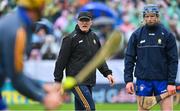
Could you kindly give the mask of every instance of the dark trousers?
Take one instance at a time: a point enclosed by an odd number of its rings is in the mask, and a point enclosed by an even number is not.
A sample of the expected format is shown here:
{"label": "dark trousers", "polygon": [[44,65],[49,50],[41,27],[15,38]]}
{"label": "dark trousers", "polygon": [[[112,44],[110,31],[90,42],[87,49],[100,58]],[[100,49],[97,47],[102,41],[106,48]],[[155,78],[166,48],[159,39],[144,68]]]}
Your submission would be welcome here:
{"label": "dark trousers", "polygon": [[79,85],[75,87],[72,89],[73,94],[74,92],[75,98],[75,110],[78,111],[95,111],[95,104],[92,97],[92,87],[87,85]]}

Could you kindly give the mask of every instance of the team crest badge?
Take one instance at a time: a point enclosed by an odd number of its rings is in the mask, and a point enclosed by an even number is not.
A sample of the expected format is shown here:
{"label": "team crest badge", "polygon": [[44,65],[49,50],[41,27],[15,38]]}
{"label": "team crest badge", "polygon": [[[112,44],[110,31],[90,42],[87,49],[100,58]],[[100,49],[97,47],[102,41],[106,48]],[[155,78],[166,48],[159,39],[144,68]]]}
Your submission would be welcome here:
{"label": "team crest badge", "polygon": [[159,37],[158,42],[158,44],[162,44],[162,41]]}
{"label": "team crest badge", "polygon": [[93,39],[93,43],[96,44],[96,40]]}
{"label": "team crest badge", "polygon": [[145,87],[144,84],[141,84],[140,87],[140,91],[143,91]]}

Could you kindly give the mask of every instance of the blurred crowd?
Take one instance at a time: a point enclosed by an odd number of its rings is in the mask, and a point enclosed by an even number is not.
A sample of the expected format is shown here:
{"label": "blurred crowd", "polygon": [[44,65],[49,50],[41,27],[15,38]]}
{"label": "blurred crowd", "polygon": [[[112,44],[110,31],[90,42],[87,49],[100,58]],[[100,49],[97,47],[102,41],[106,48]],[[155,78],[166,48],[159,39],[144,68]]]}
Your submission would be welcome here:
{"label": "blurred crowd", "polygon": [[[176,37],[179,54],[180,56],[180,0],[158,0],[158,2],[155,0],[47,0],[47,2],[44,13],[44,17],[40,21],[35,24],[34,29],[34,33],[32,39],[32,49],[30,55],[30,59],[35,60],[52,60],[56,59],[61,45],[62,38],[66,35],[72,32],[76,24],[77,14],[81,11],[91,11],[93,15],[93,28],[99,37],[102,44],[106,41],[110,34],[114,29],[118,30],[123,36],[123,40],[121,45],[119,53],[115,55],[112,59],[123,59],[126,48],[127,43],[130,36],[135,29],[142,24],[143,20],[142,13],[142,9],[145,4],[149,3],[154,2],[158,4],[160,8],[160,20]],[[16,7],[15,2],[17,0],[0,0],[0,17],[10,11],[14,11]]]}

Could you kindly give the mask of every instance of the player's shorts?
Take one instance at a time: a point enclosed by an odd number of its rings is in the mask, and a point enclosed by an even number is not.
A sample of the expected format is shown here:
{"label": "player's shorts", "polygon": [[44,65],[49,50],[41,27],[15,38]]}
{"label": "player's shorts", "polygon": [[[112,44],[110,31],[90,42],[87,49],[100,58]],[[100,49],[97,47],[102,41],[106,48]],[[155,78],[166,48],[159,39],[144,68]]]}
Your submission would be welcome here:
{"label": "player's shorts", "polygon": [[151,96],[155,95],[153,96],[159,95],[163,93],[167,92],[167,83],[168,85],[167,81],[160,81],[154,80],[148,81],[150,80],[146,81],[148,80],[141,80],[137,79],[136,84],[136,89],[135,87],[136,93],[136,95],[141,96]]}
{"label": "player's shorts", "polygon": [[4,110],[7,109],[6,105],[3,100],[0,92],[0,110]]}

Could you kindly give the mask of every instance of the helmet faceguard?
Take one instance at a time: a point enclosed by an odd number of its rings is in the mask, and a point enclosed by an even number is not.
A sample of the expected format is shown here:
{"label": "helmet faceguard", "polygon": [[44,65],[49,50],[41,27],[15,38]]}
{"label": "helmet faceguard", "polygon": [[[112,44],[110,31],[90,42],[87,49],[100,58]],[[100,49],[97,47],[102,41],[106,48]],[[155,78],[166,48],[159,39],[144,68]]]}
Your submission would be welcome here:
{"label": "helmet faceguard", "polygon": [[159,9],[158,5],[154,4],[149,4],[145,6],[143,10],[143,17],[148,13],[152,13],[156,14],[157,17],[159,17]]}

